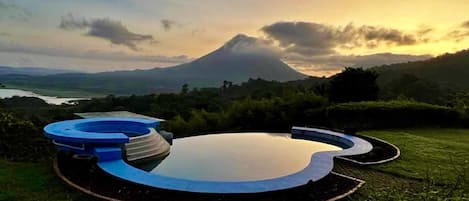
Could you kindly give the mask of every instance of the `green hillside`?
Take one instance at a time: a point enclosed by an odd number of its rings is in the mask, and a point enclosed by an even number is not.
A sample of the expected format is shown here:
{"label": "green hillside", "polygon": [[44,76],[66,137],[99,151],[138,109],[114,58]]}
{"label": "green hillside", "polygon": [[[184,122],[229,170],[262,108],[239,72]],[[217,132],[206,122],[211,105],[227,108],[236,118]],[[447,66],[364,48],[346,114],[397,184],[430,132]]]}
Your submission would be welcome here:
{"label": "green hillside", "polygon": [[419,79],[426,80],[430,82],[433,82],[445,88],[463,89],[465,90],[469,89],[469,50],[465,50],[452,54],[445,54],[428,60],[396,64],[382,66],[373,68],[375,70],[380,74],[378,81],[382,84],[386,84],[401,78],[404,74],[410,74],[415,76]]}

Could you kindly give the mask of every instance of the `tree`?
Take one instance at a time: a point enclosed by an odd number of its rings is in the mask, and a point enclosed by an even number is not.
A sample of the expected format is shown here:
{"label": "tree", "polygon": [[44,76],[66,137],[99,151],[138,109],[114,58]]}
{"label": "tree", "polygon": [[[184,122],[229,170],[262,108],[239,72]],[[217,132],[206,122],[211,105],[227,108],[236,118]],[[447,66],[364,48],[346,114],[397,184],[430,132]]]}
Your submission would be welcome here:
{"label": "tree", "polygon": [[189,90],[189,85],[188,84],[184,84],[183,86],[182,84],[181,93],[182,94],[187,94]]}
{"label": "tree", "polygon": [[417,101],[425,102],[435,104],[444,104],[448,98],[452,90],[443,88],[437,83],[431,80],[424,79],[420,78],[413,74],[405,73],[394,79],[389,82],[383,87],[381,91],[382,97],[390,99],[398,97],[405,97],[413,99]]}
{"label": "tree", "polygon": [[348,102],[361,101],[376,100],[378,96],[379,88],[376,82],[378,75],[376,72],[369,70],[364,70],[361,68],[346,68],[342,72],[337,74],[333,76],[329,84],[328,94],[330,101],[335,102]]}

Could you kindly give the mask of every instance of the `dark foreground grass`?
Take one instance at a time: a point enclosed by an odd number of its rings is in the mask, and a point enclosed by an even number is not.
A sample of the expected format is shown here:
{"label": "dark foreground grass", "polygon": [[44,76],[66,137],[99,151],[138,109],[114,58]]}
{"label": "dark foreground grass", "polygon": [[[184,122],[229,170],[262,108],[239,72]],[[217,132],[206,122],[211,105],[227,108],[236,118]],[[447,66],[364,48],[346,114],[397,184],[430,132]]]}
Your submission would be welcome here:
{"label": "dark foreground grass", "polygon": [[[346,200],[469,200],[469,129],[402,129],[398,130],[385,130],[361,132],[361,134],[377,137],[385,140],[398,146],[401,151],[401,157],[395,161],[382,165],[367,167],[359,167],[341,162],[336,164],[335,171],[359,178],[367,182],[360,190]],[[0,201],[5,200],[90,200],[90,198],[67,187],[55,176],[49,162],[37,163],[14,163],[0,160]]]}
{"label": "dark foreground grass", "polygon": [[46,161],[39,163],[23,163],[11,162],[0,160],[0,201],[27,201],[32,200],[36,201],[73,200],[92,200],[90,197],[80,194],[64,185],[56,176],[53,172],[50,161]]}

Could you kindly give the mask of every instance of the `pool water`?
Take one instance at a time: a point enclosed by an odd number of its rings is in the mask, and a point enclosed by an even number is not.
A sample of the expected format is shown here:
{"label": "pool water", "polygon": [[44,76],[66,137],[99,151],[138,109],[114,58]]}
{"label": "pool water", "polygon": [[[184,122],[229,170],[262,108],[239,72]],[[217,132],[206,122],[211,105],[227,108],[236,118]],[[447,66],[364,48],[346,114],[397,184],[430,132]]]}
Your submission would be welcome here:
{"label": "pool water", "polygon": [[216,134],[174,139],[170,154],[155,167],[146,171],[162,176],[192,180],[217,181],[245,181],[264,180],[276,178],[293,174],[302,170],[311,163],[311,158],[314,153],[326,151],[337,151],[343,148],[333,145],[316,141],[297,139],[292,139],[291,134],[283,133],[229,133],[225,134]]}

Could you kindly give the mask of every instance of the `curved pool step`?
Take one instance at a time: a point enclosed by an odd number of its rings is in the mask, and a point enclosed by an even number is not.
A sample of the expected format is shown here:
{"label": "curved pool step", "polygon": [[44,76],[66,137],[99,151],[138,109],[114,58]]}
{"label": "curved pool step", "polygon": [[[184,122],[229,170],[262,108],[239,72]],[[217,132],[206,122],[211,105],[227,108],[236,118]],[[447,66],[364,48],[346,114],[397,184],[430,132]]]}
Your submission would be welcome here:
{"label": "curved pool step", "polygon": [[129,153],[136,153],[151,149],[157,147],[159,143],[156,141],[150,141],[150,142],[143,144],[139,146],[127,147],[126,152]]}
{"label": "curved pool step", "polygon": [[156,138],[156,135],[153,134],[158,134],[155,129],[150,129],[150,132],[147,134],[139,136],[131,137],[129,138],[129,142],[132,143],[134,143],[149,140],[147,139],[152,139]]}
{"label": "curved pool step", "polygon": [[140,139],[136,141],[130,141],[130,142],[126,144],[126,149],[130,149],[139,147],[147,145],[153,143],[158,144],[159,140],[157,136],[159,134],[153,135],[155,134],[151,134],[151,135],[145,138]]}
{"label": "curved pool step", "polygon": [[129,139],[129,143],[125,144],[124,148],[127,161],[131,162],[135,161],[140,160],[162,156],[168,154],[170,149],[170,144],[154,129],[150,129],[150,133],[142,136],[133,137]]}

